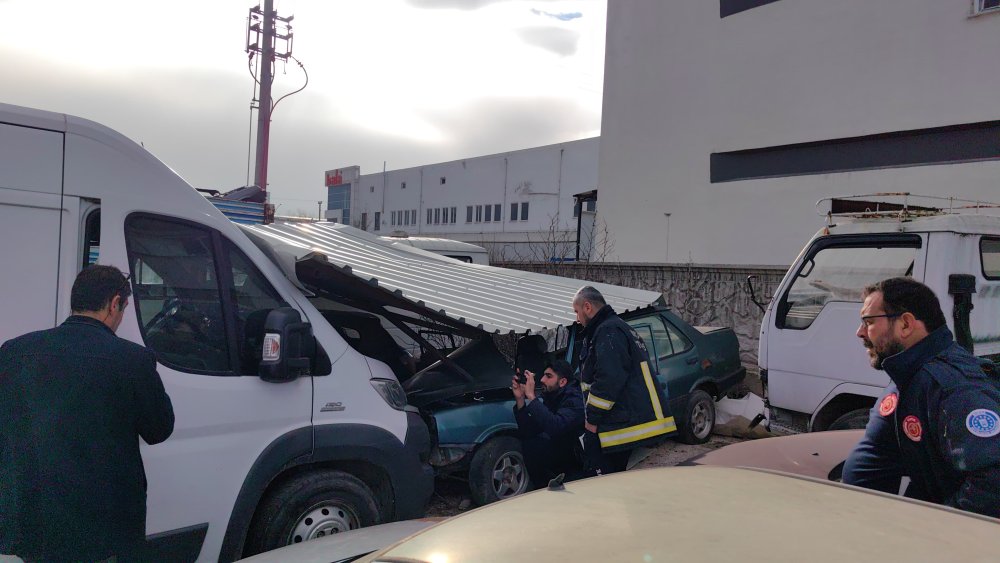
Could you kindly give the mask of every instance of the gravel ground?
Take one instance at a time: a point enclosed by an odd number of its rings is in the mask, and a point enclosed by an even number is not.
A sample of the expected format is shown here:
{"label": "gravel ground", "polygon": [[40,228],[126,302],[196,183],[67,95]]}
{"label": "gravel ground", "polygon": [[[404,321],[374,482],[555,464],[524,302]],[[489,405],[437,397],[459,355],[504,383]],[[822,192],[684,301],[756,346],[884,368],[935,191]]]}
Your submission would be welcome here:
{"label": "gravel ground", "polygon": [[[709,442],[701,445],[686,445],[672,440],[668,440],[656,448],[648,451],[646,456],[632,469],[668,466],[673,466],[696,455],[722,447],[726,445],[742,441],[744,439],[727,436],[713,435]],[[468,485],[463,480],[453,479],[438,479],[435,484],[435,492],[428,506],[427,515],[440,517],[451,516],[462,513],[475,507],[469,498]]]}

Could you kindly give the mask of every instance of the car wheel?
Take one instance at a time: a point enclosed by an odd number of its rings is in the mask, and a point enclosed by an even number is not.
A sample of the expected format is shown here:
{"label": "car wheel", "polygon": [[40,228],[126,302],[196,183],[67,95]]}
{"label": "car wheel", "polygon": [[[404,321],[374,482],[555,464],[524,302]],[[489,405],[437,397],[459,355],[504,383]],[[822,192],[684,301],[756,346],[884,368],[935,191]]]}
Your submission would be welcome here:
{"label": "car wheel", "polygon": [[688,444],[701,444],[708,441],[714,428],[716,417],[715,405],[713,397],[703,390],[697,389],[690,394],[682,417],[679,426],[679,441]]}
{"label": "car wheel", "polygon": [[271,550],[275,548],[380,523],[379,511],[372,492],[366,484],[352,475],[341,471],[318,471],[298,476],[283,484],[269,494],[259,506],[252,521],[243,555],[246,556]]}
{"label": "car wheel", "polygon": [[529,490],[530,482],[523,455],[520,441],[515,438],[507,436],[500,436],[489,440],[476,451],[470,463],[469,482],[472,499],[477,505],[483,505],[517,495]]}
{"label": "car wheel", "polygon": [[867,408],[863,409],[858,409],[850,411],[842,415],[833,422],[826,430],[837,430],[860,429],[866,428],[870,415],[870,409]]}

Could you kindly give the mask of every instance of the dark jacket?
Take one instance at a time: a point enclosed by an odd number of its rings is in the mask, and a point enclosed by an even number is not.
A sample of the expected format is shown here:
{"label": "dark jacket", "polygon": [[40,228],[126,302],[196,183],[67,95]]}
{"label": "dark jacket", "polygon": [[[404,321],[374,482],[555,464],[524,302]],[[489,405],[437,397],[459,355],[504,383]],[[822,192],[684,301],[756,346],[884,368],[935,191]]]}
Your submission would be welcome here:
{"label": "dark jacket", "polygon": [[521,437],[527,439],[542,436],[554,441],[565,440],[571,445],[583,431],[584,417],[584,403],[582,391],[576,382],[571,381],[565,386],[551,393],[547,392],[519,409],[514,405],[514,413]]}
{"label": "dark jacket", "polygon": [[30,560],[96,560],[133,553],[145,538],[146,510],[146,480],[139,448],[139,436],[152,445],[166,440],[173,430],[174,418],[171,402],[157,373],[154,353],[143,347],[119,338],[103,323],[84,316],[71,316],[57,328],[31,333],[9,341],[0,348],[0,553],[13,553]]}
{"label": "dark jacket", "polygon": [[580,369],[584,391],[588,393],[586,405],[586,420],[597,427],[602,451],[610,452],[657,444],[664,436],[677,431],[662,389],[649,368],[649,359],[646,347],[635,331],[615,313],[609,305],[605,305],[588,323],[582,334],[583,341],[580,356]]}
{"label": "dark jacket", "polygon": [[845,463],[843,482],[893,493],[898,492],[902,475],[912,479],[905,496],[995,517],[1000,516],[1000,384],[992,362],[980,360],[955,343],[948,327],[941,327],[907,350],[885,359],[882,365],[892,381],[874,407],[864,437]]}

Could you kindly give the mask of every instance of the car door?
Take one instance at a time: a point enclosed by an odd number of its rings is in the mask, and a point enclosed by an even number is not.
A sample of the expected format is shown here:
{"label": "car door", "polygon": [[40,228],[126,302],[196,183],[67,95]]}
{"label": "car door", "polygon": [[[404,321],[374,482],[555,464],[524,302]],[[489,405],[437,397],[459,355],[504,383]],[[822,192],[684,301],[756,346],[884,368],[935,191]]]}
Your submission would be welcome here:
{"label": "car door", "polygon": [[637,332],[647,345],[661,384],[665,386],[667,396],[673,410],[678,402],[687,395],[700,371],[697,351],[689,339],[676,327],[657,312],[627,321]]}

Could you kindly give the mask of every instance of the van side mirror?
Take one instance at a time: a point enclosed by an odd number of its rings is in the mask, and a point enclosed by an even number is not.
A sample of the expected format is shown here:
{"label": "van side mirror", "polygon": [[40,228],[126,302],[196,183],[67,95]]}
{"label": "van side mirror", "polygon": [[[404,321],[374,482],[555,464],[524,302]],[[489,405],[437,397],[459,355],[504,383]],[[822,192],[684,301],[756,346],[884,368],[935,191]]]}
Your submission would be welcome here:
{"label": "van side mirror", "polygon": [[315,353],[315,342],[310,324],[302,321],[298,311],[290,307],[280,307],[269,312],[264,324],[264,332],[262,358],[259,366],[258,375],[264,381],[277,383],[292,381],[301,375],[310,375],[312,360]]}
{"label": "van side mirror", "polygon": [[746,279],[746,286],[751,302],[757,306],[762,312],[766,312],[766,308],[764,304],[757,299],[755,290],[754,283],[757,277],[756,275],[749,275]]}

